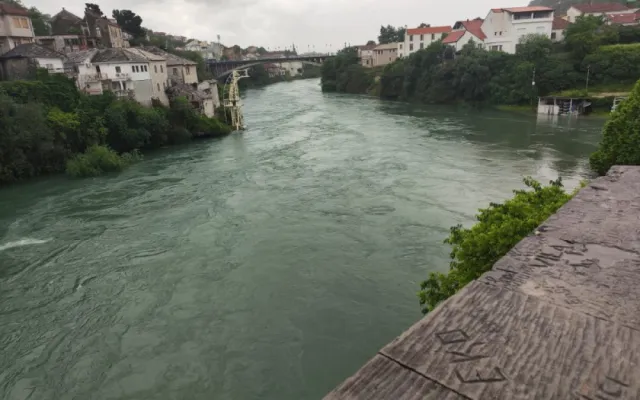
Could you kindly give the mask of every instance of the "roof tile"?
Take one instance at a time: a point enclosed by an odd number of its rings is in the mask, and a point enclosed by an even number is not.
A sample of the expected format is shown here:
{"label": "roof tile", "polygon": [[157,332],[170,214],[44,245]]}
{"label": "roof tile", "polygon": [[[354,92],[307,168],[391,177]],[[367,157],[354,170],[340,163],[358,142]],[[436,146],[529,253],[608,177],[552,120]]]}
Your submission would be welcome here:
{"label": "roof tile", "polygon": [[66,57],[62,54],[57,52],[50,49],[34,43],[29,43],[16,46],[16,47],[0,56],[0,59],[19,58],[56,58],[63,59]]}
{"label": "roof tile", "polygon": [[561,17],[555,17],[552,23],[552,30],[563,30],[567,28],[570,24],[569,21],[566,20]]}
{"label": "roof tile", "polygon": [[597,13],[616,12],[629,10],[630,8],[620,3],[601,3],[599,4],[574,4],[572,7],[584,13]]}
{"label": "roof tile", "polygon": [[450,26],[438,26],[434,27],[430,27],[418,28],[407,29],[406,33],[411,35],[428,34],[443,33],[447,33],[452,31],[452,27]]}

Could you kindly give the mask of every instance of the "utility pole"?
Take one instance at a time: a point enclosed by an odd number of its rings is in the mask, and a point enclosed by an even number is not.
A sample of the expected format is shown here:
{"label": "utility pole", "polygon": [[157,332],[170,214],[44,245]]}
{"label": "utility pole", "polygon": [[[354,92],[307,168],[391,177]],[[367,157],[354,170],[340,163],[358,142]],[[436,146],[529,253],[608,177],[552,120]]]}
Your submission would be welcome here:
{"label": "utility pole", "polygon": [[590,65],[588,65],[586,79],[586,84],[585,88],[587,95],[588,93],[589,78],[590,74]]}

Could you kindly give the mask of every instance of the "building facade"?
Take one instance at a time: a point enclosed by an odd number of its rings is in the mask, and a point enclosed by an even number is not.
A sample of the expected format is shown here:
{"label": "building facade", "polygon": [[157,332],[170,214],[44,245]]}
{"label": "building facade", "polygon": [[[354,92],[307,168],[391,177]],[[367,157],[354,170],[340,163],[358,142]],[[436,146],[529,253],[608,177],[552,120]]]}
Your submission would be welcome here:
{"label": "building facade", "polygon": [[20,7],[5,3],[0,3],[0,54],[3,54],[20,45],[34,42],[34,34],[32,22],[27,11]]}
{"label": "building facade", "polygon": [[632,8],[620,3],[602,3],[598,4],[576,4],[571,6],[567,11],[567,18],[569,22],[574,23],[579,16],[604,16],[608,14],[614,14],[635,13],[638,8]]}
{"label": "building facade", "polygon": [[566,30],[570,24],[569,21],[561,17],[554,17],[552,25],[552,32],[550,37],[552,41],[556,42],[560,42],[564,40]]}
{"label": "building facade", "polygon": [[372,45],[367,45],[357,46],[358,56],[360,60],[361,65],[368,68],[373,67],[373,53],[376,46],[375,44],[370,44]]}
{"label": "building facade", "polygon": [[529,7],[516,7],[510,8],[492,9],[484,20],[482,26],[482,31],[486,35],[485,44],[485,48],[489,50],[502,51],[513,54],[516,52],[516,47],[522,38],[528,35],[535,34],[541,35],[551,38],[554,16],[554,12],[552,8],[540,6],[533,6]]}
{"label": "building facade", "polygon": [[151,97],[157,100],[161,103],[168,106],[169,104],[169,99],[166,94],[166,90],[168,86],[168,72],[165,58],[144,50],[137,48],[126,48],[124,51],[137,57],[145,58],[149,64],[148,69],[151,81]]}
{"label": "building facade", "polygon": [[373,65],[374,67],[386,65],[394,61],[398,58],[398,42],[378,45],[373,50]]}
{"label": "building facade", "polygon": [[197,68],[196,70],[197,64],[194,62],[167,52],[157,47],[150,46],[142,49],[146,51],[162,57],[166,60],[168,79],[168,85],[172,86],[180,84],[186,84],[193,85],[198,83]]}
{"label": "building facade", "polygon": [[417,51],[427,47],[434,42],[442,39],[453,30],[451,26],[440,26],[432,27],[428,27],[407,29],[405,34],[405,38],[404,42],[397,45],[397,53],[399,57],[405,57]]}

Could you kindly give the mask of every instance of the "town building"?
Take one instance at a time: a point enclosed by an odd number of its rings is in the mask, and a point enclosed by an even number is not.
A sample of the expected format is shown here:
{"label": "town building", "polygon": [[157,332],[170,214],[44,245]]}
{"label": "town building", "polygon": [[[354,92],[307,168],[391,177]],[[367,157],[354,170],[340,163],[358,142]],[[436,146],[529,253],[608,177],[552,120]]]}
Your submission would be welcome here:
{"label": "town building", "polygon": [[611,25],[615,24],[618,25],[629,26],[640,25],[640,12],[636,12],[634,13],[620,13],[622,14],[614,13],[606,14],[604,17],[607,24]]}
{"label": "town building", "polygon": [[408,29],[406,30],[404,42],[398,43],[397,48],[397,55],[400,57],[405,57],[419,50],[427,47],[434,42],[442,39],[453,30],[451,26],[438,26],[434,27],[428,26],[428,27]]}
{"label": "town building", "polygon": [[357,46],[358,57],[361,65],[368,68],[373,67],[374,49],[376,46],[376,44],[365,45]]}
{"label": "town building", "polygon": [[564,40],[566,30],[570,24],[569,21],[561,17],[554,17],[552,24],[552,32],[550,37],[552,41],[556,42],[560,42]]}
{"label": "town building", "polygon": [[443,40],[443,43],[454,47],[456,51],[460,51],[467,44],[472,41],[478,45],[478,47],[482,47],[486,36],[482,30],[483,19],[477,17],[476,19],[463,21],[458,21],[454,24],[452,32],[447,35]]}
{"label": "town building", "polygon": [[32,22],[27,11],[23,8],[11,4],[0,2],[0,54],[3,54],[20,45],[34,42],[34,34]]}
{"label": "town building", "polygon": [[567,11],[567,17],[569,22],[574,23],[579,16],[604,16],[608,14],[616,14],[635,13],[638,8],[632,8],[620,3],[597,3],[595,4],[573,4]]}
{"label": "town building", "polygon": [[[162,78],[162,73],[167,70],[159,58],[148,59],[151,55],[128,49],[92,49],[73,53],[67,55],[67,68],[72,67],[79,89],[89,94],[101,94],[106,91],[111,91],[119,97],[129,98],[135,100],[144,105],[150,106],[154,98],[168,103],[158,92],[157,85]],[[154,66],[160,66],[159,73],[153,72],[155,76],[151,77]]]}
{"label": "town building", "polygon": [[373,50],[373,65],[374,67],[386,65],[394,61],[398,58],[398,42],[383,44],[376,46]]}
{"label": "town building", "polygon": [[174,100],[180,97],[184,97],[192,106],[202,114],[208,117],[215,117],[215,103],[212,94],[198,89],[197,84],[196,86],[185,84],[178,84],[167,89],[170,100]]}
{"label": "town building", "polygon": [[145,59],[149,62],[148,69],[151,80],[152,91],[151,96],[153,99],[157,99],[161,103],[165,105],[169,105],[169,100],[166,91],[169,83],[168,76],[168,71],[166,58],[152,53],[139,48],[126,48],[125,52]]}
{"label": "town building", "polygon": [[532,34],[543,35],[549,38],[551,37],[554,16],[554,12],[552,8],[541,6],[532,6],[528,7],[520,7],[492,9],[484,20],[481,28],[486,36],[485,43],[485,48],[491,50],[502,51],[513,54],[516,52],[516,47],[522,38]]}
{"label": "town building", "polygon": [[51,36],[39,36],[35,38],[36,42],[55,51],[66,53],[95,48],[120,48],[129,47],[127,36],[114,19],[110,19],[96,14],[89,10],[85,10],[85,17],[81,18],[63,8],[62,10],[51,18]]}
{"label": "town building", "polygon": [[5,80],[11,80],[30,79],[34,78],[37,68],[42,68],[46,69],[51,73],[64,73],[64,63],[65,57],[64,55],[34,43],[28,43],[19,45],[0,56],[0,79]]}
{"label": "town building", "polygon": [[167,66],[169,87],[180,84],[187,84],[192,85],[198,83],[197,68],[196,70],[197,64],[194,62],[167,52],[157,47],[150,46],[142,48],[146,51],[165,58]]}

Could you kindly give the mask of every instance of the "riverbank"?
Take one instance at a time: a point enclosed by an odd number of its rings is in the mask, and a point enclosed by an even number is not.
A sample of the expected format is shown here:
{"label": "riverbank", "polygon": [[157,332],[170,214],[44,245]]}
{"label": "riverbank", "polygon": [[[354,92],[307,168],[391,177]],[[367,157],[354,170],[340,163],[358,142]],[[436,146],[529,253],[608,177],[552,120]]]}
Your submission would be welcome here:
{"label": "riverbank", "polygon": [[[110,92],[101,95],[91,96],[79,92],[74,82],[66,76],[41,74],[36,80],[0,82],[0,186],[42,175],[58,173],[67,169],[73,175],[82,176],[98,174],[102,172],[121,169],[137,158],[136,153],[181,143],[202,137],[220,137],[230,133],[232,129],[219,120],[201,115],[185,98],[178,98],[168,107],[156,102],[152,107],[145,107],[135,101],[121,98]],[[87,149],[93,149],[90,153],[83,155]]]}

